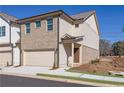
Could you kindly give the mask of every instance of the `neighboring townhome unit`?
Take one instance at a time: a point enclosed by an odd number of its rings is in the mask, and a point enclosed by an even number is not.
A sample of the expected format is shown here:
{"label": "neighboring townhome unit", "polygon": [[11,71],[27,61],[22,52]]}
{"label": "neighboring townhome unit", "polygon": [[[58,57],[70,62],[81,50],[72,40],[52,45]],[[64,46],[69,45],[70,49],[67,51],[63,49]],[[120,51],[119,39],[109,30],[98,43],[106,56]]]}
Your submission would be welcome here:
{"label": "neighboring townhome unit", "polygon": [[19,47],[20,35],[19,36],[20,32],[20,27],[16,22],[17,18],[9,15],[5,13],[0,13],[0,66],[12,66],[12,65],[16,66],[20,64],[20,51]]}
{"label": "neighboring townhome unit", "polygon": [[18,20],[21,26],[21,51],[22,49],[21,56],[21,65],[38,66],[58,67],[65,67],[70,66],[72,67],[87,63],[98,58],[99,58],[99,33],[97,20],[95,11],[84,12],[82,13],[70,16],[61,10],[57,10],[59,11],[55,11],[39,15],[26,18]]}

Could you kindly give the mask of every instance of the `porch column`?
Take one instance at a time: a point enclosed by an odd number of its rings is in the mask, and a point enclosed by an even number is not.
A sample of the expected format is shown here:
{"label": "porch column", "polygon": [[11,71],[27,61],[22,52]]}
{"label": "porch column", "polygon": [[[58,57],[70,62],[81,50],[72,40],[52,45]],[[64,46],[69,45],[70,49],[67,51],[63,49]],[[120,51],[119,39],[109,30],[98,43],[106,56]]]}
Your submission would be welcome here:
{"label": "porch column", "polygon": [[81,50],[79,50],[80,52],[80,56],[79,54],[80,59],[79,63],[82,64],[82,50],[83,52],[82,48],[82,44],[79,49]]}
{"label": "porch column", "polygon": [[73,68],[74,58],[74,43],[72,43],[72,66]]}
{"label": "porch column", "polygon": [[24,58],[25,54],[24,56],[24,50],[21,50],[21,54],[19,55],[21,55],[21,59],[20,64],[22,67],[25,63],[25,56]]}

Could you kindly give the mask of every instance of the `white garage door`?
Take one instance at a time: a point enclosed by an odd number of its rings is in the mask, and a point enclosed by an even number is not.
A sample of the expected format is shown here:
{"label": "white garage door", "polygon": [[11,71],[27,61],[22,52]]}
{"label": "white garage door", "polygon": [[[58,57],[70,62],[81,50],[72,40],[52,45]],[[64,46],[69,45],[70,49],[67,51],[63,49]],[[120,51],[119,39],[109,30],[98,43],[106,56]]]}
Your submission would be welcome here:
{"label": "white garage door", "polygon": [[38,66],[41,66],[52,67],[54,63],[54,51],[39,51],[33,52],[35,51],[31,52],[24,52],[24,60],[23,58],[24,62],[24,65]]}
{"label": "white garage door", "polygon": [[12,63],[12,57],[11,52],[3,52],[1,53],[0,54],[0,65],[3,66],[7,66],[7,64],[8,62],[10,66]]}

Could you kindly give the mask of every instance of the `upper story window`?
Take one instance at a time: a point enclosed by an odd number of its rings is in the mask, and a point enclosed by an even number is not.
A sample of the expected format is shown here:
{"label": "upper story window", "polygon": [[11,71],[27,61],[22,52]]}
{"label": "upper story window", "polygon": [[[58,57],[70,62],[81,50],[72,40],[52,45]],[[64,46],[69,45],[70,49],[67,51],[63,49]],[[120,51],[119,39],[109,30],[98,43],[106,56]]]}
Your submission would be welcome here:
{"label": "upper story window", "polygon": [[5,36],[6,32],[4,31],[6,31],[5,26],[1,26],[3,27],[0,27],[0,37],[1,37]]}
{"label": "upper story window", "polygon": [[35,24],[36,24],[36,28],[41,27],[41,21],[36,21]]}
{"label": "upper story window", "polygon": [[75,27],[78,28],[79,26],[79,24],[75,24]]}
{"label": "upper story window", "polygon": [[47,19],[47,29],[48,31],[52,31],[53,29],[53,17],[52,19],[51,17]]}
{"label": "upper story window", "polygon": [[30,23],[26,23],[26,33],[30,33]]}

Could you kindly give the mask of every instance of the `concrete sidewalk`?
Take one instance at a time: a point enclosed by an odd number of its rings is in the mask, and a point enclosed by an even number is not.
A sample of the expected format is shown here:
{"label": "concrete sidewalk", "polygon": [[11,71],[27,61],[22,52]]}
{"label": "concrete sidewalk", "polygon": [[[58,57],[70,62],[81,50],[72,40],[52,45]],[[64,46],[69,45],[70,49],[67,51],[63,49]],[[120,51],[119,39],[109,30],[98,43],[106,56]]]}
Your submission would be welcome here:
{"label": "concrete sidewalk", "polygon": [[124,78],[120,78],[116,77],[105,76],[93,75],[88,74],[84,74],[79,77],[81,78],[91,79],[98,80],[111,81],[114,82],[123,82],[124,84]]}

